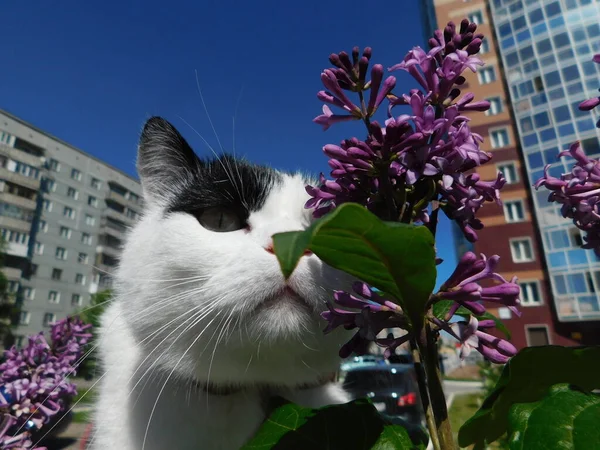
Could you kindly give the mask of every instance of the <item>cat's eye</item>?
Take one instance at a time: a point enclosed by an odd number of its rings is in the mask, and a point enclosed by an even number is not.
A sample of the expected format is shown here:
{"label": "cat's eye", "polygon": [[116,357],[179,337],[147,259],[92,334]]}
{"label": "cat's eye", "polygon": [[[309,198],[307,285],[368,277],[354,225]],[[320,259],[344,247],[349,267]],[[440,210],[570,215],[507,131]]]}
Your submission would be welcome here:
{"label": "cat's eye", "polygon": [[213,207],[202,210],[196,215],[197,219],[202,226],[210,231],[221,232],[229,232],[239,230],[246,226],[245,220],[244,220],[239,212],[233,209],[225,207]]}

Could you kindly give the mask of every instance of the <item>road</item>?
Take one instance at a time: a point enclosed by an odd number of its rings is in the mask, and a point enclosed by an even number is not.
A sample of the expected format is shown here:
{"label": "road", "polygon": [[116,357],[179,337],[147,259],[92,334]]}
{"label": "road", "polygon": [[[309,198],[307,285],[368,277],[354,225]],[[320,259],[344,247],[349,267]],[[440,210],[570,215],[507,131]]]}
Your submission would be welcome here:
{"label": "road", "polygon": [[456,381],[444,380],[444,389],[447,399],[452,395],[471,393],[480,391],[482,389],[483,385],[481,381]]}

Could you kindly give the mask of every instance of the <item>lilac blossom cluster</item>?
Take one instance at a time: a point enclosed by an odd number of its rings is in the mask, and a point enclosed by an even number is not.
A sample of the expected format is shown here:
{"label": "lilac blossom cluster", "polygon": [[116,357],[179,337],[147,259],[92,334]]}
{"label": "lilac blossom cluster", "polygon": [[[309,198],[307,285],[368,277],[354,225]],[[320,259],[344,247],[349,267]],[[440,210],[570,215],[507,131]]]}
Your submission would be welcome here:
{"label": "lilac blossom cluster", "polygon": [[[494,320],[477,318],[486,313],[485,304],[491,304],[497,307],[507,307],[520,316],[518,309],[520,292],[516,277],[508,281],[495,271],[499,261],[498,255],[487,258],[483,255],[479,258],[473,252],[468,252],[461,259],[454,272],[440,288],[439,292],[430,296],[429,307],[443,301],[452,301],[441,317],[434,315],[435,307],[427,317],[435,329],[446,331],[460,342],[461,347],[460,356],[464,359],[474,348],[490,361],[499,364],[507,362],[509,358],[517,353],[517,349],[506,340],[489,333],[495,326]],[[364,353],[369,343],[373,342],[386,349],[384,355],[388,357],[395,353],[395,349],[410,340],[412,331],[407,318],[398,304],[381,296],[366,284],[361,282],[355,282],[353,288],[354,294],[342,291],[334,291],[334,302],[343,308],[328,305],[328,311],[323,312],[322,317],[329,322],[325,332],[329,332],[341,326],[348,330],[358,329],[352,339],[341,348],[340,355],[343,359],[353,352]],[[406,329],[404,336],[380,338],[381,332],[392,328]],[[468,320],[449,321],[463,307],[471,314]]]}
{"label": "lilac blossom cluster", "polygon": [[[326,90],[318,93],[318,98],[325,103],[322,114],[313,120],[325,129],[338,122],[362,119],[367,129],[367,137],[364,141],[357,138],[346,139],[338,145],[328,144],[322,149],[328,157],[332,180],[328,180],[322,174],[318,186],[306,186],[311,198],[305,206],[315,209],[313,214],[318,218],[344,202],[357,202],[365,205],[381,218],[396,221],[429,221],[428,209],[430,201],[435,200],[450,219],[456,221],[469,241],[474,242],[483,224],[474,216],[485,202],[499,202],[499,191],[506,182],[500,173],[495,181],[483,182],[477,174],[467,172],[491,160],[491,154],[480,150],[481,136],[471,131],[466,111],[487,111],[490,106],[488,101],[475,101],[472,93],[461,94],[460,86],[466,82],[463,73],[467,70],[475,72],[483,63],[477,56],[484,35],[476,34],[477,24],[464,20],[458,29],[451,21],[443,31],[437,31],[429,43],[429,52],[417,47],[408,53],[402,62],[391,67],[389,71],[404,70],[413,76],[421,88],[399,96],[392,93],[397,81],[392,75],[383,80],[383,67],[377,63],[371,68],[370,81],[366,79],[372,52],[367,47],[359,58],[359,48],[352,50],[352,58],[345,52],[330,55],[330,62],[336,67],[323,71],[321,78]],[[386,98],[388,100],[387,117],[383,126],[371,119]],[[407,108],[406,113],[394,117],[393,109],[400,106]],[[354,103],[346,93],[358,94],[358,102]],[[328,104],[341,109],[340,114],[334,114]],[[365,91],[369,91],[369,99],[365,98]]]}
{"label": "lilac blossom cluster", "polygon": [[74,375],[84,347],[92,336],[89,332],[90,325],[86,325],[76,318],[68,318],[58,322],[52,326],[50,334],[51,340],[50,345],[42,333],[28,337],[28,346],[21,349],[14,347],[4,352],[4,361],[0,366],[0,448],[10,450],[30,449],[33,445],[32,438],[45,426],[60,418],[77,392],[74,384],[66,381],[68,376]]}
{"label": "lilac blossom cluster", "polygon": [[[440,209],[461,228],[466,238],[472,242],[477,241],[477,233],[483,226],[476,214],[485,202],[499,202],[499,192],[506,182],[501,173],[492,181],[483,181],[473,169],[491,160],[491,155],[480,148],[482,137],[471,131],[466,113],[487,111],[491,105],[486,101],[476,101],[472,93],[461,93],[460,87],[465,83],[464,71],[475,72],[483,63],[476,55],[481,47],[483,35],[476,33],[477,25],[464,19],[458,28],[451,22],[442,31],[438,30],[430,40],[428,52],[416,46],[401,62],[391,67],[388,71],[403,70],[410,74],[421,87],[401,95],[393,94],[396,80],[392,75],[384,79],[382,65],[372,65],[369,81],[367,75],[372,52],[368,47],[361,54],[355,47],[351,56],[344,52],[330,55],[330,63],[336,67],[323,71],[321,78],[326,90],[318,93],[318,98],[325,103],[322,114],[313,120],[326,130],[335,123],[361,120],[367,128],[367,139],[350,138],[337,145],[325,145],[323,149],[329,160],[331,181],[321,174],[319,185],[305,188],[311,197],[305,207],[314,209],[315,217],[322,216],[346,201],[363,205],[384,220],[408,223],[415,222],[430,224],[429,212]],[[510,343],[491,334],[495,324],[486,313],[485,303],[508,307],[518,315],[520,289],[515,278],[508,281],[496,272],[499,257],[479,257],[469,252],[462,258],[453,274],[431,298],[424,308],[429,326],[436,332],[444,330],[460,342],[462,358],[474,348],[492,362],[504,363],[517,352]],[[322,315],[328,322],[326,333],[340,327],[357,332],[340,350],[341,357],[364,352],[372,342],[384,348],[387,358],[418,332],[398,303],[357,280],[352,292],[334,291],[334,301]],[[387,99],[387,117],[383,126],[372,117]],[[399,337],[389,334],[382,338],[390,329],[402,329],[406,333]],[[393,115],[396,107],[405,107],[405,114]],[[357,94],[358,102],[350,100],[349,93]],[[337,107],[341,112],[334,114],[329,105]],[[437,216],[430,221],[434,232]],[[448,307],[440,309],[435,305],[442,302]]]}
{"label": "lilac blossom cluster", "polygon": [[[576,226],[585,232],[583,249],[593,249],[600,257],[600,162],[596,159],[590,159],[584,153],[579,142],[574,142],[567,151],[560,152],[557,158],[568,156],[574,159],[575,163],[571,172],[563,174],[559,179],[548,174],[549,165],[545,166],[545,176],[536,181],[535,186],[537,190],[542,185],[550,190],[549,201],[561,204],[561,213],[563,217],[571,219]],[[600,97],[596,97],[580,103],[579,108],[584,111],[590,111],[600,105]],[[594,56],[593,61],[600,64],[600,54]],[[596,126],[600,128],[600,119]]]}

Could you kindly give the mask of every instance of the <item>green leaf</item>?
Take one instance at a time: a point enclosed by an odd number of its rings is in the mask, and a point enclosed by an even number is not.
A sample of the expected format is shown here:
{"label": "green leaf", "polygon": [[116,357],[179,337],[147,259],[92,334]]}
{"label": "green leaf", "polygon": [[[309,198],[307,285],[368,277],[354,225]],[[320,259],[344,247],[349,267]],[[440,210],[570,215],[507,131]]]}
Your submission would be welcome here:
{"label": "green leaf", "polygon": [[600,443],[600,428],[597,423],[600,416],[600,396],[578,390],[567,384],[560,384],[552,387],[547,395],[538,402],[516,404],[511,408],[509,416],[509,441],[511,450],[544,450],[554,448],[565,450],[578,449],[585,450],[597,448]]}
{"label": "green leaf", "polygon": [[[475,315],[476,318],[480,320],[493,320],[495,323],[495,327],[505,335],[507,339],[511,340],[511,333],[501,320],[487,311],[480,315]],[[433,304],[433,314],[438,318],[443,320],[454,303],[452,300],[443,300]],[[468,320],[468,319],[473,313],[467,309],[461,306],[456,312],[455,314],[460,316]]]}
{"label": "green leaf", "polygon": [[281,233],[273,236],[274,249],[285,277],[289,278],[305,251],[309,249],[328,265],[353,275],[374,287],[395,297],[410,317],[422,317],[424,306],[435,286],[436,274],[434,240],[429,230],[423,226],[416,226],[382,221],[359,204],[347,203],[336,208],[333,212],[318,220],[305,231]]}
{"label": "green leaf", "polygon": [[600,346],[573,348],[555,346],[524,348],[507,363],[495,388],[485,400],[478,412],[464,424],[459,431],[459,443],[462,447],[494,441],[507,431],[508,423],[508,413],[512,405],[519,403],[529,403],[539,401],[554,384],[569,383],[586,390],[600,389]]}
{"label": "green leaf", "polygon": [[281,406],[274,411],[252,439],[241,450],[322,450],[400,450],[425,448],[421,443],[413,444],[406,429],[396,425],[387,425],[374,407],[366,400],[359,400],[343,405],[330,406],[319,409],[311,409],[288,403]]}

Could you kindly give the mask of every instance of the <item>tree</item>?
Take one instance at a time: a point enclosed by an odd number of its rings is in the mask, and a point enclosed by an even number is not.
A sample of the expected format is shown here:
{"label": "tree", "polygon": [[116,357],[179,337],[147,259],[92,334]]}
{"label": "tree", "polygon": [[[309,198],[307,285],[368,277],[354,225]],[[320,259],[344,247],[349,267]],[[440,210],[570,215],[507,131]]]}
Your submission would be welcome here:
{"label": "tree", "polygon": [[73,315],[78,315],[83,322],[92,325],[92,337],[88,349],[93,349],[90,353],[81,363],[78,370],[78,375],[88,378],[93,378],[96,373],[96,352],[95,348],[97,344],[97,340],[98,336],[97,331],[100,325],[100,319],[109,303],[112,296],[112,291],[107,289],[96,293],[91,296],[90,305]]}
{"label": "tree", "polygon": [[13,297],[9,291],[8,284],[8,280],[5,275],[1,270],[4,265],[4,257],[7,243],[1,235],[0,237],[0,343],[8,343],[12,341],[12,330],[11,321],[14,311],[14,306]]}

